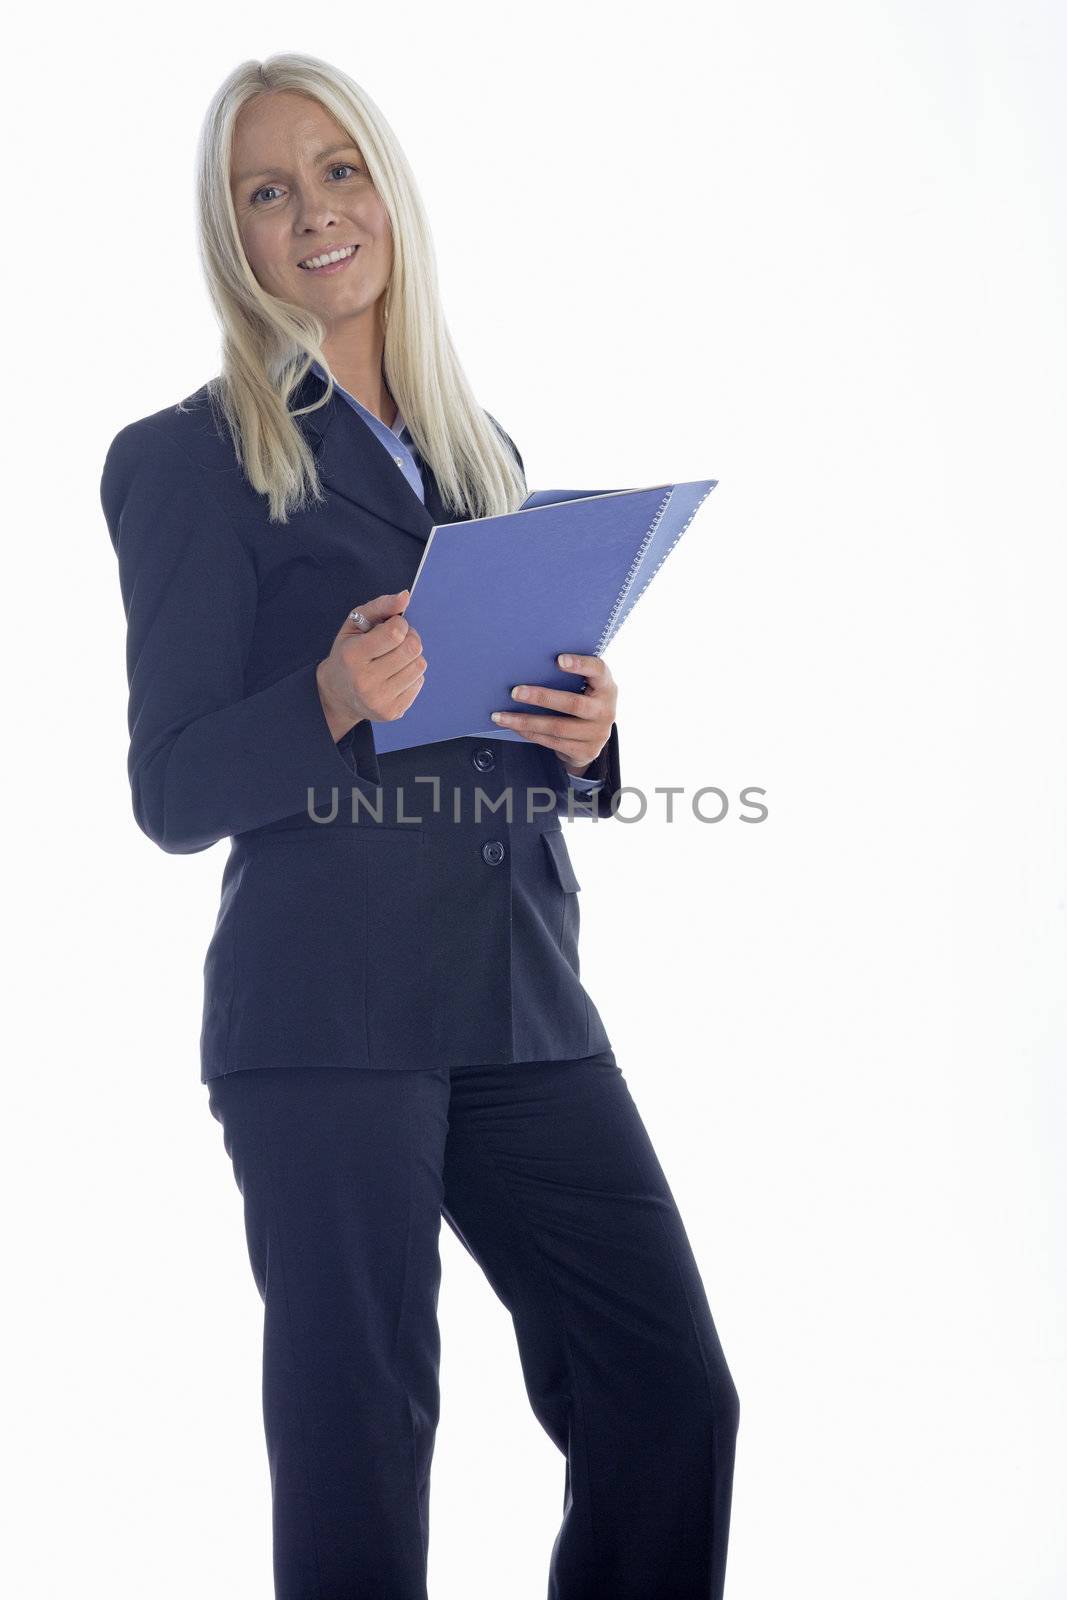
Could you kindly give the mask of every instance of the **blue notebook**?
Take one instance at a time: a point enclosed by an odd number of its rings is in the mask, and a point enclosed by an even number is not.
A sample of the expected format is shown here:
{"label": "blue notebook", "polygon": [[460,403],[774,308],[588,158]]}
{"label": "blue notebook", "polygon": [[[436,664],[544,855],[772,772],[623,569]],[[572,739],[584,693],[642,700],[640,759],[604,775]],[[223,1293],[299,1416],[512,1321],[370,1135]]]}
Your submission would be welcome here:
{"label": "blue notebook", "polygon": [[718,480],[699,481],[619,491],[537,491],[511,514],[435,525],[429,534],[404,615],[420,634],[427,667],[421,692],[399,720],[373,723],[375,749],[384,752],[466,736],[523,741],[523,735],[492,722],[491,711],[511,709],[549,716],[560,713],[511,699],[512,686],[522,683],[580,692],[583,678],[563,671],[554,660],[559,653],[603,654]]}

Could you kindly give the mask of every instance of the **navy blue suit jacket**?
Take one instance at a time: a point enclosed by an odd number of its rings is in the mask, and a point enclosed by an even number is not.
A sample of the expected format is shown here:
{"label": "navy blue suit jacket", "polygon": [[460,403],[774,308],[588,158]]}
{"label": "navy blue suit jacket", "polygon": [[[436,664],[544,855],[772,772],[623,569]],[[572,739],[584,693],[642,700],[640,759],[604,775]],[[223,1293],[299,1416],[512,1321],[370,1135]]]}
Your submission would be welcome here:
{"label": "navy blue suit jacket", "polygon": [[[378,755],[367,719],[335,743],[318,696],[316,671],[352,605],[411,586],[431,526],[454,517],[424,460],[425,506],[370,429],[340,396],[299,422],[315,452],[325,501],[281,524],[268,522],[265,499],[249,487],[205,385],[179,404],[124,426],[109,446],[101,483],[101,502],[116,554],[127,627],[129,770],[134,816],[145,834],[167,852],[190,854],[229,838],[216,926],[205,957],[201,1080],[255,1067],[321,1065],[404,1069],[581,1057],[610,1047],[603,1022],[580,981],[578,885],[561,826],[563,767],[554,751],[525,741],[464,738]],[[587,776],[606,780],[599,793],[575,796],[574,816],[608,816],[621,784],[616,726]],[[294,396],[293,409],[324,393],[322,380],[310,373]]]}

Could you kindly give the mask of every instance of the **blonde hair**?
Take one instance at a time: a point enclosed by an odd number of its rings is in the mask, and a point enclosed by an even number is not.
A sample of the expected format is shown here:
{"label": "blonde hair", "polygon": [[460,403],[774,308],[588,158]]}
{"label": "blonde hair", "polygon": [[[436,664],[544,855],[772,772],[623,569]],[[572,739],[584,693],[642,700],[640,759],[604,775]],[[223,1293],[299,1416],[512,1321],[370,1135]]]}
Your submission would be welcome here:
{"label": "blonde hair", "polygon": [[[500,427],[478,405],[455,351],[442,311],[434,250],[426,213],[407,159],[383,115],[361,87],[332,65],[309,55],[286,53],[238,65],[215,92],[198,139],[196,184],[200,258],[222,334],[222,370],[208,385],[209,396],[229,427],[237,457],[251,486],[269,500],[269,521],[287,522],[289,513],[324,499],[312,453],[288,403],[315,359],[329,373],[322,347],[327,328],[315,313],[266,292],[255,279],[241,242],[231,190],[231,156],[235,123],[242,106],[259,94],[285,89],[317,100],[357,145],[393,230],[393,268],[384,296],[384,378],[421,456],[431,468],[443,498],[460,518],[494,515],[514,510],[527,492],[523,473]],[[318,405],[325,405],[334,391],[332,376]]]}

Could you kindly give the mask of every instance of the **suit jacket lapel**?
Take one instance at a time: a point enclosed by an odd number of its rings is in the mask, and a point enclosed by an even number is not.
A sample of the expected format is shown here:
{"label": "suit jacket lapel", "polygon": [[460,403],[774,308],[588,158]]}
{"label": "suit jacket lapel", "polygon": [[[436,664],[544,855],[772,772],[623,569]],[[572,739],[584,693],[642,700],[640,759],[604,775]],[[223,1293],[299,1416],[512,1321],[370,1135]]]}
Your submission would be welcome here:
{"label": "suit jacket lapel", "polygon": [[[443,502],[431,469],[414,451],[424,482],[425,505],[391,456],[355,410],[335,391],[326,405],[296,420],[304,430],[315,454],[320,478],[333,492],[424,543],[433,525],[455,519],[453,514]],[[294,392],[290,402],[291,410],[314,401],[325,392],[325,383],[310,372]]]}

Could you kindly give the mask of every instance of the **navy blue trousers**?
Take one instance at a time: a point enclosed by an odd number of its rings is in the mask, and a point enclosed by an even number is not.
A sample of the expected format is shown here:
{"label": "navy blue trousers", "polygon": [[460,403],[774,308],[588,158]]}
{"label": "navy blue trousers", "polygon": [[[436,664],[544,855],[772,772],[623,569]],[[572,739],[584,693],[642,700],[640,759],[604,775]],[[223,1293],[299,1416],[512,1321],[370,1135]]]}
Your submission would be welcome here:
{"label": "navy blue trousers", "polygon": [[[333,1068],[243,1070],[209,1081],[209,1099],[241,1190],[251,1266],[264,1304],[263,1407],[272,1489],[275,1592],[279,1600],[426,1600],[430,1473],[439,1406],[439,1231],[443,1215],[512,1316],[525,1385],[535,1416],[566,1458],[563,1517],[549,1560],[548,1600],[718,1600],[723,1595],[739,1404],[683,1224],[622,1072],[610,1050],[578,1060],[406,1071]],[[496,1593],[509,1593],[509,1574],[501,1573]]]}

